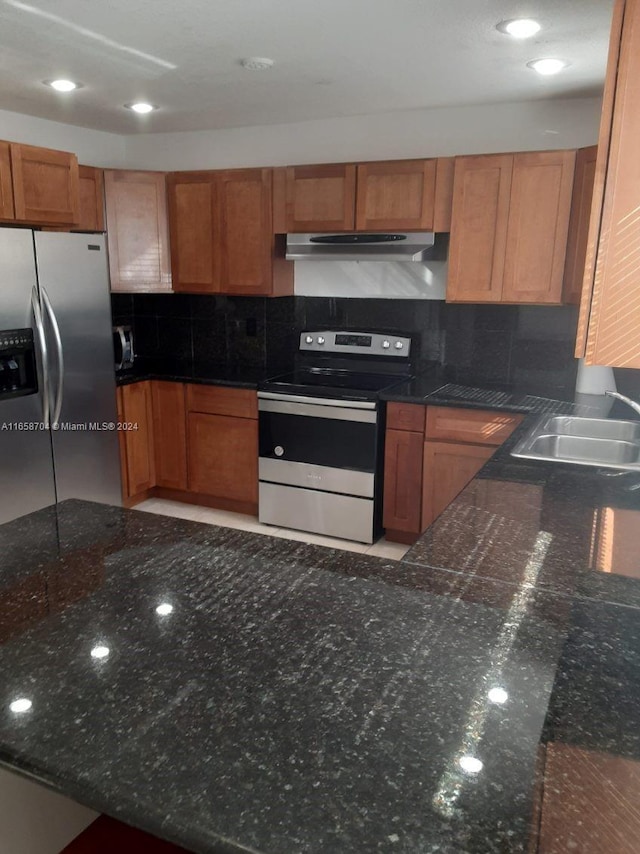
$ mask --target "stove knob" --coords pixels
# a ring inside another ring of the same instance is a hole
[[[305,343],[309,345],[313,343],[313,337],[309,335],[308,334],[305,338]]]
[[[284,448],[279,445],[274,448],[274,452],[277,457],[282,457],[284,454]]]
[[[403,349],[403,345],[404,346],[402,341],[396,341],[395,343],[395,347],[398,351],[399,350]]]
[[[390,347],[390,343],[388,340],[384,340],[382,343],[382,344],[383,349],[389,349]]]
[[[322,336],[318,336],[317,341],[317,342],[319,345],[323,345],[325,342],[325,338]]]

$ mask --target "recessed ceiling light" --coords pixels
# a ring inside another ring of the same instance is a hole
[[[66,79],[57,79],[50,81],[42,81],[47,85],[59,92],[70,92],[78,88],[82,88],[82,84]]]
[[[536,21],[532,19],[513,19],[500,22],[496,28],[501,32],[512,36],[519,39],[525,39],[531,37],[540,31],[541,25]]]
[[[242,67],[251,71],[258,71],[267,70],[274,66],[274,60],[267,57],[250,57],[245,59],[241,60]]]
[[[136,102],[128,104],[124,106],[135,112],[140,114],[144,114],[149,113],[157,109],[157,107],[146,102]]]
[[[567,67],[569,63],[559,59],[546,58],[532,61],[527,63],[527,66],[533,69],[541,75],[546,76],[555,75]]]

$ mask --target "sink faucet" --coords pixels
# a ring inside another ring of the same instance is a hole
[[[620,393],[612,391],[606,391],[605,393],[606,395],[617,399],[625,403],[635,411],[640,416],[640,403],[639,403],[624,395]]]

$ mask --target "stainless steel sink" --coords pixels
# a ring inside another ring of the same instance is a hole
[[[571,436],[599,439],[614,439],[632,442],[640,442],[640,422],[618,420],[560,416],[555,416],[547,419],[544,426],[545,433],[556,435]]]
[[[511,453],[515,457],[559,462],[598,467],[640,471],[640,422],[558,416],[546,417],[539,420],[528,434],[517,444]]]

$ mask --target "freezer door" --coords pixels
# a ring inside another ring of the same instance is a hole
[[[117,423],[115,378],[110,297],[104,236],[96,235],[39,232],[35,234],[37,269],[48,343],[51,384],[52,423],[58,421],[58,429],[52,429],[53,456],[58,500],[78,498],[121,505],[121,486],[118,439],[116,431],[105,426]]]
[[[39,349],[36,354],[38,369],[38,394],[0,401],[0,524],[55,503],[56,498],[53,471],[50,434],[43,426],[43,403],[42,390],[44,386],[42,355]],[[32,231],[0,228],[0,328],[7,329],[32,327],[36,342],[38,337],[31,300],[37,299],[36,274]]]

